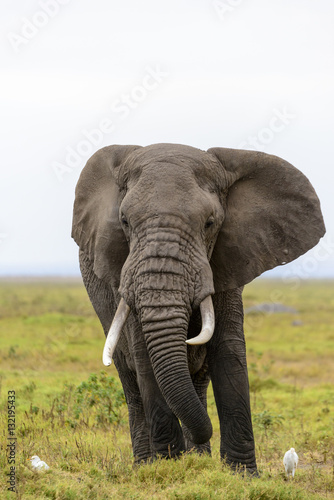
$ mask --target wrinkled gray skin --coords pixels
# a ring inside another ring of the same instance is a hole
[[[80,248],[80,265],[85,286],[106,335],[121,297],[132,308],[113,357],[122,382],[128,406],[133,452],[137,462],[146,461],[156,456],[175,457],[185,450],[210,451],[211,423],[206,410],[206,391],[211,378],[220,421],[221,439],[221,454],[232,467],[245,466],[251,474],[256,471],[243,324],[242,287],[264,271],[294,259],[314,246],[325,232],[318,199],[312,187],[303,174],[282,159],[263,153],[217,148],[205,152],[191,147],[171,144],[159,144],[142,148],[138,146],[112,146],[101,149],[89,160],[81,175],[76,190],[72,235]],[[213,337],[206,345],[189,346],[184,341],[197,335],[202,327],[199,306],[208,295],[212,295],[216,319]]]

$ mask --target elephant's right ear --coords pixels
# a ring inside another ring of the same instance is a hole
[[[103,148],[96,152],[88,161],[81,174],[76,187],[72,227],[72,237],[81,249],[93,263],[93,268],[96,275],[113,286],[118,287],[122,268],[129,251],[127,242],[119,221],[119,208],[121,200],[121,195],[117,180],[120,168],[130,154],[141,146],[126,146],[116,145]]]

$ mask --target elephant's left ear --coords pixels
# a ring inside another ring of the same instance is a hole
[[[211,261],[216,292],[242,286],[269,269],[292,261],[316,245],[325,232],[325,228],[318,198],[308,179],[297,169],[287,162],[275,156],[259,152],[218,148],[212,148],[207,151],[220,161],[227,184],[226,217],[216,242]]]
[[[93,263],[94,272],[99,278],[104,280],[112,286],[118,287],[122,268],[129,252],[128,245],[119,221],[119,208],[122,196],[118,181],[118,176],[120,168],[129,157],[139,146],[131,146],[116,145],[103,148],[96,152],[88,161],[81,174],[76,187],[72,228],[72,236],[81,249]]]

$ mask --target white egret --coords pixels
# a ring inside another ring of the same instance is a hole
[[[286,452],[284,456],[283,462],[287,476],[292,475],[293,478],[297,467],[298,461],[298,456],[294,448],[292,448]]]
[[[47,470],[50,468],[45,462],[41,460],[38,456],[34,455],[28,459],[31,463],[33,469],[36,470]]]

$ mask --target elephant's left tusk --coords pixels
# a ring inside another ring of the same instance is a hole
[[[126,303],[122,297],[117,309],[112,323],[106,339],[104,348],[103,353],[103,363],[106,367],[112,364],[112,357],[114,352],[121,333],[123,327],[126,321],[130,311],[130,307]]]
[[[211,338],[214,332],[215,325],[215,321],[214,310],[211,296],[208,296],[201,302],[200,307],[202,319],[202,327],[201,331],[199,335],[186,341],[187,344],[192,345],[198,345],[207,343]]]

